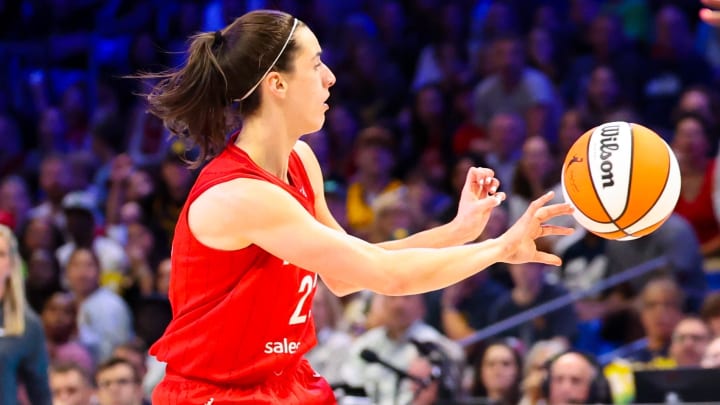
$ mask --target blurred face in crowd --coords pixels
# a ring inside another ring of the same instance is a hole
[[[701,115],[709,121],[716,119],[713,115],[710,99],[707,94],[700,90],[696,89],[692,89],[683,93],[678,103],[678,110],[685,112],[694,112]]]
[[[147,371],[146,361],[144,353],[141,353],[136,350],[122,346],[118,346],[113,352],[113,356],[123,359],[132,364],[135,369],[138,373],[141,379],[144,378]]]
[[[15,217],[17,219],[23,218],[25,214],[31,207],[31,202],[27,187],[24,181],[17,177],[11,177],[3,181],[0,187],[0,209],[6,210],[12,213]]]
[[[512,264],[508,265],[510,273],[516,288],[526,290],[532,290],[542,283],[544,272],[544,265],[537,263],[524,263],[522,264]]]
[[[51,371],[49,374],[49,382],[52,395],[53,405],[90,405],[93,394],[93,390],[91,385],[87,379],[80,371],[74,369],[70,369],[59,372],[57,371]]]
[[[493,399],[498,399],[511,389],[513,384],[518,380],[520,371],[513,352],[511,348],[501,344],[491,345],[486,351],[481,362],[481,378],[490,398]]]
[[[720,337],[716,337],[707,347],[701,362],[701,366],[705,368],[720,368]]]
[[[97,289],[99,285],[99,281],[100,269],[99,264],[91,251],[85,248],[79,248],[71,256],[68,262],[66,271],[69,286],[71,291],[79,297],[86,297]]]
[[[675,129],[675,134],[673,138],[671,146],[678,160],[681,170],[685,167],[691,167],[706,160],[707,152],[710,147],[705,129],[701,122],[692,117],[686,117],[678,122]]]
[[[417,94],[416,107],[418,116],[421,122],[431,122],[442,118],[444,107],[444,102],[441,94],[438,88],[432,87],[425,87]]]
[[[416,321],[424,315],[424,303],[421,295],[411,295],[407,296],[384,296],[380,297],[384,314],[383,318],[386,322],[386,326],[390,334],[396,338],[400,336]]]
[[[505,158],[513,155],[520,147],[525,137],[525,132],[524,123],[520,117],[512,114],[499,113],[491,118],[488,129],[488,136],[491,143],[492,151],[501,157]]]
[[[143,393],[141,384],[136,374],[131,365],[127,364],[117,364],[98,373],[96,378],[97,388],[97,396],[100,405],[138,405],[142,404]]]
[[[45,304],[41,316],[43,325],[49,339],[54,342],[63,343],[67,341],[75,330],[76,314],[75,304],[70,294],[59,292],[52,295]]]
[[[54,246],[54,234],[55,230],[51,221],[50,218],[42,217],[38,217],[30,220],[28,224],[28,228],[23,236],[25,246],[30,252],[38,249],[53,251],[59,246]]]
[[[149,174],[143,170],[135,170],[130,175],[128,179],[127,199],[130,201],[136,201],[145,197],[153,192],[155,187]]]
[[[582,355],[575,353],[567,353],[556,359],[552,364],[550,372],[550,391],[549,404],[553,405],[586,403],[590,393],[590,386],[597,372],[591,364]]]
[[[588,98],[590,102],[594,107],[602,110],[607,109],[616,104],[619,93],[619,89],[614,72],[608,66],[599,66],[593,70],[588,85]]]
[[[70,172],[70,166],[66,162],[59,158],[55,157],[51,157],[46,159],[41,163],[39,175],[39,179],[40,187],[51,202],[59,203],[68,190],[71,183]]]
[[[528,178],[541,183],[552,169],[554,162],[551,155],[550,148],[545,138],[538,136],[530,136],[525,142],[522,147],[522,157],[520,163],[522,169]]]
[[[47,287],[54,283],[59,277],[59,271],[55,259],[50,251],[42,249],[37,249],[32,251],[31,255],[27,263],[28,276],[26,280],[27,285],[40,289]]]
[[[169,289],[171,266],[171,259],[167,258],[160,262],[157,269],[156,288],[159,293],[167,295]]]
[[[522,43],[515,39],[507,38],[497,41],[494,45],[494,52],[499,74],[509,76],[513,76],[517,75],[522,71],[525,62],[524,57],[524,51]]]
[[[576,110],[567,110],[563,115],[560,122],[560,126],[558,136],[558,140],[561,152],[560,156],[564,156],[565,154],[575,142],[584,132],[584,128],[582,127],[580,113]]]
[[[674,328],[681,317],[679,289],[668,280],[659,280],[661,281],[650,282],[647,284],[641,296],[641,320],[647,336],[653,339],[669,342]]]
[[[670,357],[675,360],[678,366],[699,366],[711,338],[710,330],[704,322],[696,318],[688,318],[679,322],[673,333],[670,349]]]

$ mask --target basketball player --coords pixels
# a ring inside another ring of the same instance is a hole
[[[244,15],[220,31],[193,36],[186,65],[178,70],[151,76],[161,79],[148,97],[151,109],[173,132],[200,146],[200,161],[213,158],[201,171],[175,227],[169,292],[174,318],[150,353],[167,364],[167,375],[153,393],[153,404],[334,404],[333,394],[325,380],[314,372],[302,356],[316,343],[311,308],[319,274],[334,294],[343,295],[365,288],[387,295],[417,294],[451,285],[498,261],[514,263],[532,261],[560,265],[559,257],[537,250],[534,239],[548,235],[568,235],[571,229],[544,224],[551,218],[572,212],[567,204],[547,205],[552,193],[537,199],[517,223],[499,238],[480,243],[462,245],[478,236],[492,211],[504,198],[490,169],[473,168],[469,171],[456,219],[443,226],[390,243],[375,246],[346,234],[332,217],[324,200],[321,170],[312,150],[298,138],[321,128],[334,75],[322,61],[318,40],[306,25],[284,12],[256,11]],[[226,142],[227,123],[242,118],[243,128]]]

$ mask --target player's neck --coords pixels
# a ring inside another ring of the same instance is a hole
[[[298,138],[289,135],[284,120],[280,119],[273,120],[262,116],[247,118],[244,123],[241,131],[235,142],[235,145],[245,151],[256,164],[284,181],[288,180],[287,179],[288,158]]]

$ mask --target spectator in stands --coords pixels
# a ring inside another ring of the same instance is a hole
[[[677,367],[696,367],[700,366],[701,361],[712,338],[711,332],[707,324],[699,318],[695,316],[688,316],[678,322],[672,333],[672,339],[669,350],[670,357],[675,363]]]
[[[645,347],[624,356],[640,365],[656,362],[662,362],[667,359],[673,331],[682,316],[683,293],[678,283],[669,277],[659,277],[648,282],[639,295],[639,309],[641,317],[641,321],[645,331],[647,342]]]
[[[544,303],[560,297],[568,293],[562,286],[549,284],[546,278],[544,265],[539,264],[510,264],[509,267],[514,285],[513,289],[499,298],[490,308],[490,322],[494,323],[524,312]],[[531,319],[521,324],[501,332],[502,336],[513,336],[519,338],[526,346],[530,346],[539,340],[555,338],[562,338],[572,341],[577,331],[577,318],[572,304],[551,312]]]
[[[148,219],[152,221],[152,225],[161,233],[163,241],[171,241],[177,220],[194,180],[195,173],[187,169],[183,156],[185,154],[184,147],[176,141],[161,163],[159,173],[160,177],[154,193],[150,194],[150,215]]]
[[[68,286],[78,304],[78,323],[79,337],[82,343],[90,349],[96,361],[101,362],[108,358],[115,347],[128,341],[133,334],[130,311],[126,303],[115,293],[99,284],[100,270],[100,264],[98,258],[89,248],[79,247],[70,256],[66,270]]]
[[[490,75],[477,85],[474,95],[475,124],[481,127],[488,127],[492,117],[500,113],[507,113],[516,114],[524,118],[527,123],[527,133],[549,137],[556,132],[560,109],[559,103],[551,82],[545,74],[527,66],[525,61],[523,41],[517,37],[507,35],[498,38],[492,42],[492,53],[496,63],[497,73]]]
[[[685,87],[673,112],[672,119],[676,122],[679,117],[687,113],[693,113],[698,114],[709,124],[710,130],[710,135],[714,139],[713,146],[714,147],[719,135],[717,131],[720,118],[720,96],[716,91],[709,87],[700,85],[693,85]]]
[[[720,367],[720,337],[715,337],[707,346],[701,362],[701,366],[705,368],[716,368]]]
[[[22,257],[28,259],[32,256],[32,252],[39,250],[49,252],[54,258],[56,250],[64,243],[62,231],[49,217],[39,216],[38,217],[30,218],[21,232],[20,237],[20,252]]]
[[[403,384],[400,377],[380,364],[370,361],[361,355],[365,349],[375,353],[380,360],[388,362],[400,370],[407,370],[412,360],[420,355],[419,350],[412,341],[433,344],[458,367],[463,363],[463,352],[459,346],[422,321],[425,310],[421,294],[409,296],[377,296],[379,309],[382,313],[381,317],[382,325],[369,330],[355,339],[350,347],[348,358],[340,371],[345,383],[353,387],[363,387],[369,396],[379,405],[387,405],[395,403],[408,403],[414,395],[409,384]]]
[[[358,135],[356,140],[354,157],[357,170],[350,180],[347,193],[347,211],[348,223],[352,232],[358,234],[365,234],[373,220],[372,205],[374,200],[383,193],[396,189],[402,185],[401,181],[393,178],[393,170],[396,162],[392,134],[388,129],[380,126],[364,128]]]
[[[550,360],[547,366],[547,374],[545,384],[545,393],[548,405],[581,404],[607,404],[612,402],[610,387],[600,366],[592,355],[571,350]]]
[[[79,364],[71,362],[53,362],[49,369],[49,379],[53,405],[94,405],[94,400],[95,392],[89,371]]]
[[[579,110],[575,108],[571,108],[565,110],[561,117],[559,126],[558,137],[556,147],[556,156],[561,159],[565,158],[570,148],[584,132],[590,129],[588,125],[583,121]],[[562,164],[562,160],[557,163]]]
[[[25,256],[26,261],[27,277],[25,281],[26,295],[27,300],[31,307],[37,312],[41,312],[46,301],[51,294],[61,290],[61,281],[60,268],[56,258],[53,252],[39,248],[29,253],[29,255]]]
[[[636,114],[632,106],[627,100],[620,83],[614,70],[610,65],[598,65],[591,70],[588,82],[582,95],[576,104],[580,114],[582,123],[589,129],[607,122],[622,120],[632,122],[637,122]]]
[[[475,397],[487,398],[487,404],[498,405],[516,405],[520,399],[520,385],[522,377],[522,364],[521,353],[508,341],[496,341],[487,345],[474,367],[475,376],[471,394]]]
[[[46,343],[51,363],[71,363],[83,368],[89,374],[95,367],[94,359],[88,349],[82,345],[78,338],[76,304],[69,293],[58,291],[51,295],[45,303],[41,314],[41,318],[47,339]]]
[[[469,337],[478,330],[490,325],[488,304],[496,301],[507,292],[506,288],[491,278],[490,268],[454,285],[437,292],[430,293],[435,298],[427,297],[432,310],[440,312],[440,325],[443,332],[452,339],[461,339]],[[437,302],[439,297],[439,307]]]
[[[97,393],[98,405],[143,405],[143,392],[141,383],[142,381],[139,373],[131,362],[121,358],[111,357],[99,365],[95,377],[95,381],[97,388]]]
[[[9,228],[0,224],[0,308],[0,359],[0,404],[15,404],[20,383],[24,384],[32,404],[47,405],[51,404],[51,396],[47,377],[48,357],[42,325],[36,313],[29,308],[25,299],[22,277],[22,263],[18,251],[17,241]]]
[[[591,12],[587,14],[591,21],[579,29],[587,29],[586,35],[580,36],[572,41],[582,41],[586,39],[590,48],[588,53],[581,49],[574,57],[570,63],[569,71],[564,80],[563,87],[564,97],[569,105],[576,105],[586,82],[589,82],[591,73],[596,66],[605,65],[609,66],[616,72],[617,80],[624,96],[631,105],[635,105],[640,93],[640,85],[637,78],[644,65],[644,59],[640,53],[635,51],[625,36],[621,26],[622,22],[619,18],[610,14]],[[586,5],[597,6],[598,1],[592,0],[576,1],[577,5]]]
[[[13,230],[19,234],[21,230],[25,227],[28,220],[28,216],[31,205],[31,200],[27,182],[24,178],[18,175],[11,175],[3,178],[0,182],[0,210],[6,211],[11,214],[14,224]]]
[[[144,394],[144,403],[149,404],[152,391],[165,374],[165,364],[157,361],[156,359],[148,354],[146,345],[137,337],[127,343],[117,346],[113,351],[112,357],[115,358],[123,359],[132,364],[137,371],[141,380]]]
[[[645,124],[662,132],[662,128],[671,128],[672,111],[678,100],[684,87],[699,84],[708,86],[713,75],[708,62],[697,51],[693,44],[691,24],[686,15],[674,4],[666,4],[656,12],[654,27],[654,41],[650,46],[648,63],[643,64],[643,92],[642,96],[643,118]]]
[[[128,266],[128,258],[122,246],[111,238],[97,234],[96,229],[97,219],[100,215],[97,209],[97,204],[93,195],[85,191],[75,191],[67,194],[63,199],[62,205],[65,213],[67,231],[69,236],[68,241],[55,252],[61,267],[67,267],[70,255],[79,248],[87,248],[92,250],[99,260],[101,273],[100,278],[100,283],[116,292],[120,291],[122,277],[126,273]]]
[[[640,291],[648,280],[659,274],[667,274],[672,276],[682,288],[686,301],[682,303],[682,309],[694,311],[698,310],[706,291],[706,282],[698,240],[690,224],[683,217],[673,213],[659,228],[650,234],[634,240],[625,241],[607,240],[605,248],[605,254],[608,260],[607,269],[607,276],[616,274],[654,259],[664,256],[668,262],[665,266],[632,279],[630,283],[634,291]]]
[[[720,336],[720,292],[712,292],[706,296],[700,311],[701,318],[709,327],[713,336],[717,337]]]
[[[715,189],[716,160],[712,150],[713,142],[710,125],[700,114],[689,112],[678,116],[675,122],[674,135],[670,143],[679,165],[681,176],[681,185],[680,196],[675,208],[675,212],[684,217],[691,225],[700,243],[700,250],[705,258],[720,256],[720,223],[715,213],[713,196],[720,191]]]
[[[419,226],[408,200],[408,188],[404,186],[390,191],[384,192],[375,198],[371,206],[373,215],[373,220],[364,239],[374,243],[379,243],[387,241],[401,239],[419,230]]]
[[[521,156],[522,145],[526,138],[528,132],[526,128],[525,120],[519,115],[511,113],[499,113],[490,117],[487,128],[488,140],[487,144],[479,144],[487,146],[487,150],[472,150],[473,153],[479,154],[484,157],[488,166],[494,169],[496,178],[500,181],[501,189],[510,190],[512,183],[513,174]]]
[[[72,180],[71,175],[70,166],[66,158],[60,155],[48,155],[43,157],[39,167],[39,187],[41,195],[39,201],[40,203],[31,209],[29,215],[30,218],[45,217],[50,219],[58,228],[64,232],[65,228],[65,216],[62,207],[62,202],[64,197],[70,190]]]
[[[561,354],[569,349],[567,342],[563,340],[542,340],[535,343],[530,349],[525,356],[523,368],[523,376],[521,385],[522,397],[519,405],[536,405],[544,398],[542,386],[547,376],[547,371],[546,366],[549,360]]]
[[[348,326],[343,319],[343,309],[341,300],[331,293],[323,283],[319,281],[311,309],[315,322],[315,326],[318,344],[309,351],[305,356],[315,370],[326,378],[332,387],[342,382],[340,371],[347,357],[348,349],[352,342],[352,336],[346,332]]]
[[[0,150],[0,177],[20,172],[23,168],[23,164],[25,157],[22,142],[22,135],[16,121],[12,116],[0,113],[0,142],[3,146]]]

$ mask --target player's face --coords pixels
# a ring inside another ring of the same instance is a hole
[[[335,77],[331,70],[324,64],[321,58],[321,48],[317,39],[310,29],[303,26],[298,28],[294,36],[299,49],[295,56],[293,71],[285,76],[288,83],[287,98],[288,114],[292,126],[304,134],[315,132],[322,128],[325,118],[325,112],[330,108],[326,102],[330,95],[329,89],[335,82]]]

